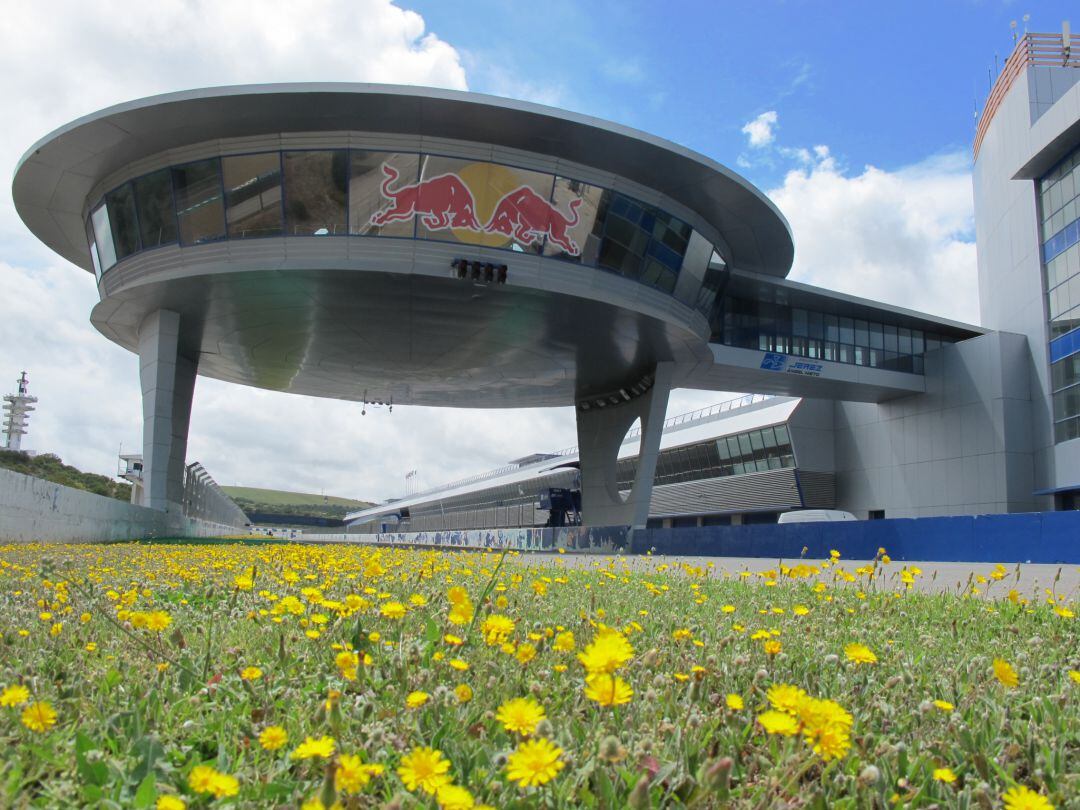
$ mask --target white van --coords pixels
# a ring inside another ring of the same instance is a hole
[[[839,510],[811,509],[806,509],[786,512],[782,513],[777,520],[779,524],[819,522],[854,521],[858,519],[850,512]]]

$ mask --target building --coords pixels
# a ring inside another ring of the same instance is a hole
[[[1029,433],[1018,444],[1029,443],[1033,456],[1033,490],[1039,508],[1075,508],[1080,485],[1080,307],[1080,75],[1080,41],[1073,47],[1067,23],[1062,34],[1025,34],[996,80],[979,122],[975,142],[974,182],[981,319],[987,328],[1022,335],[1030,380],[1031,415]]]
[[[541,106],[459,92],[387,86],[324,84],[215,88],[134,101],[87,116],[43,138],[17,167],[12,194],[23,222],[47,245],[96,277],[101,299],[90,319],[107,338],[139,354],[144,408],[144,503],[164,510],[180,496],[193,388],[197,374],[277,390],[380,404],[498,407],[575,405],[579,442],[573,457],[521,459],[490,484],[522,490],[494,498],[496,510],[516,506],[519,523],[536,523],[535,501],[510,502],[545,490],[589,524],[642,526],[667,485],[669,450],[730,439],[733,420],[787,409],[783,417],[752,429],[797,431],[790,461],[777,452],[752,473],[792,484],[816,475],[813,494],[764,503],[762,513],[828,501],[870,517],[1035,509],[1049,480],[1036,472],[1039,396],[1029,384],[1033,336],[989,316],[986,329],[788,281],[794,247],[786,220],[762,193],[725,166],[670,142],[611,123]],[[774,395],[718,418],[664,433],[668,392],[675,387]],[[1008,92],[981,140],[995,155],[1014,90]],[[756,514],[746,503],[667,517],[671,520]],[[436,519],[411,495],[409,520]],[[749,472],[714,476],[718,493]],[[1043,114],[1057,121],[1057,103],[1075,105],[1075,87]],[[636,461],[623,441],[638,422]],[[472,481],[462,498],[485,497]],[[710,451],[695,460],[713,469]]]

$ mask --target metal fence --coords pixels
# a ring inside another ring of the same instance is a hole
[[[200,463],[196,462],[187,466],[184,475],[183,506],[184,516],[242,528],[249,522],[244,512],[221,489]]]

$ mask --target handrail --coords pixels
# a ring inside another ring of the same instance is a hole
[[[1028,66],[1051,66],[1080,68],[1080,52],[1072,53],[1070,35],[1069,50],[1065,49],[1064,34],[1027,33],[1022,36],[993,84],[977,124],[973,148],[974,158],[978,157],[980,148],[989,126],[1001,104],[1016,80]]]
[[[709,406],[667,418],[664,423],[662,432],[689,425],[705,420],[717,415],[772,399],[774,395],[756,394],[748,394]],[[545,454],[547,458],[526,465],[512,464],[433,487],[426,490],[408,495],[409,499],[429,495],[497,477],[518,470],[544,463],[554,457],[572,456],[578,454],[579,448],[575,446]],[[623,444],[641,436],[640,428],[635,427],[626,434]]]

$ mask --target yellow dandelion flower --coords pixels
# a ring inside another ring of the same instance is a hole
[[[422,691],[413,691],[406,696],[406,706],[411,709],[419,708],[426,704],[431,696],[427,693]]]
[[[757,715],[757,721],[767,733],[793,737],[798,731],[799,727],[798,721],[791,715],[780,711],[770,710]]]
[[[462,787],[450,784],[446,784],[439,787],[435,795],[440,810],[472,810],[476,807],[474,798],[468,790]]]
[[[1004,659],[996,658],[992,664],[993,673],[997,680],[1007,688],[1016,688],[1019,684],[1019,677],[1014,667]]]
[[[258,667],[252,665],[241,670],[240,675],[241,679],[245,681],[254,681],[260,679],[263,675],[263,671]]]
[[[48,702],[40,701],[31,704],[24,709],[21,715],[21,722],[30,730],[41,733],[49,730],[56,724],[57,714]]]
[[[542,706],[531,698],[514,698],[503,703],[496,712],[496,718],[506,730],[526,736],[532,735],[540,721],[545,719],[546,715]]]
[[[514,621],[505,615],[497,614],[492,614],[485,619],[481,626],[481,631],[487,644],[491,646],[498,646],[506,643],[510,635],[514,632],[515,626]]]
[[[954,772],[950,768],[944,767],[946,768],[937,768],[933,770],[932,777],[934,780],[948,784],[955,782],[957,778]]]
[[[428,747],[417,747],[402,758],[396,771],[409,792],[419,790],[433,796],[441,786],[451,783],[451,779],[448,774],[450,763],[439,750]]]
[[[279,726],[269,726],[260,733],[258,739],[262,748],[269,751],[274,751],[283,747],[288,741],[288,735],[285,729]]]
[[[763,642],[763,649],[766,654],[770,656],[773,656],[781,652],[783,643],[773,640]]]
[[[460,704],[468,703],[473,698],[473,691],[469,685],[465,684],[461,684],[454,688],[454,694]]]
[[[346,794],[357,793],[365,787],[371,780],[375,776],[381,775],[384,770],[384,765],[364,763],[358,755],[348,755],[344,754],[339,756],[337,767],[335,771],[335,789]]]
[[[14,684],[5,688],[0,695],[0,707],[16,707],[28,702],[30,695],[28,688],[19,684]]]
[[[573,632],[569,631],[565,631],[557,634],[552,645],[553,649],[560,652],[568,652],[575,649],[575,638]]]
[[[164,795],[157,798],[155,805],[155,810],[186,810],[186,804],[180,797],[169,795]]]
[[[873,664],[877,663],[878,659],[875,653],[866,646],[860,643],[851,643],[845,646],[844,651],[847,659],[858,664]]]
[[[1005,792],[1002,797],[1005,810],[1054,810],[1054,806],[1042,795],[1023,786],[1018,785]]]
[[[316,757],[323,758],[328,758],[333,755],[336,748],[336,744],[333,738],[328,736],[324,736],[318,739],[308,736],[290,755],[290,759],[297,760],[311,759]]]
[[[508,779],[521,787],[542,786],[555,778],[566,764],[560,760],[563,750],[545,738],[523,741],[514,752],[508,757],[506,769]]]
[[[402,618],[406,615],[407,609],[405,605],[396,601],[391,601],[383,604],[380,609],[380,615],[386,618],[397,620]]]
[[[585,696],[602,706],[607,707],[628,704],[634,693],[629,684],[621,678],[613,674],[608,675],[597,674],[586,676],[586,686],[584,692]]]
[[[578,659],[590,675],[601,674],[611,674],[623,666],[633,658],[634,652],[633,647],[623,634],[611,628],[602,627],[592,642],[578,655]]]
[[[734,711],[739,711],[744,709],[744,702],[741,696],[737,694],[731,693],[726,696],[725,701],[727,707]]]
[[[1080,684],[1080,671],[1074,670],[1070,670],[1068,673],[1069,678],[1076,684]]]
[[[933,705],[940,710],[945,712],[949,712],[953,711],[955,707],[952,703],[943,700],[937,699],[933,701]]]

